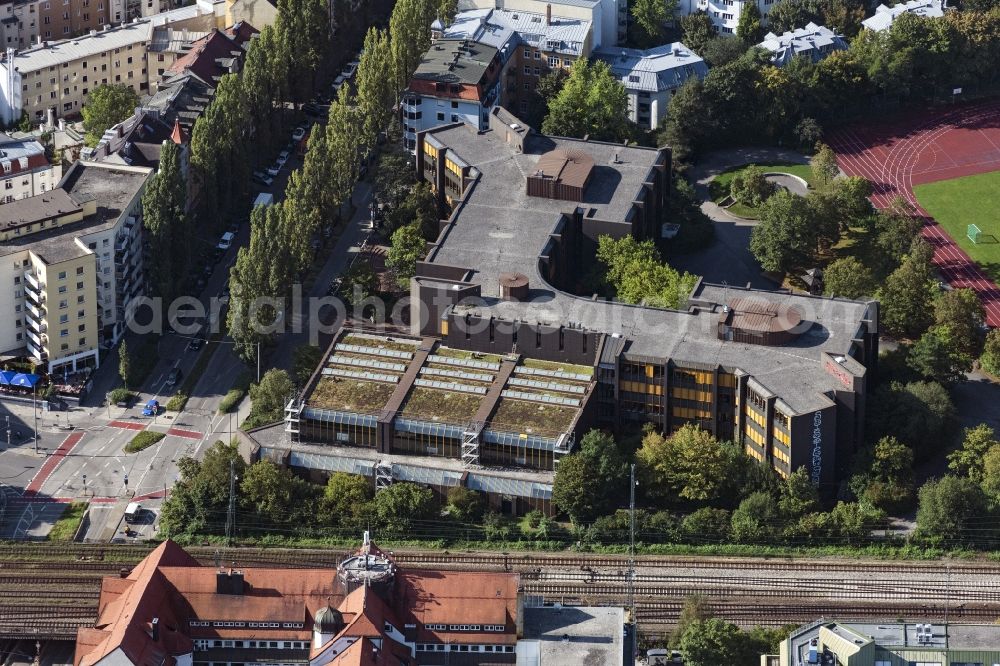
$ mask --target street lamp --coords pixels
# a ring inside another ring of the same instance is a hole
[[[83,487],[84,493],[84,497],[86,497],[87,489],[87,476],[86,474],[82,474]]]
[[[34,448],[35,454],[38,455],[38,416],[36,394],[36,388],[37,380],[36,383],[32,385],[33,395],[33,410],[34,426],[33,430]]]

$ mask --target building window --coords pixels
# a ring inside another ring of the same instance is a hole
[[[524,75],[526,76],[530,76],[531,74],[531,68],[527,66],[525,66],[524,69]]]
[[[437,115],[437,120],[440,121],[444,121],[444,113],[442,112],[438,112]]]
[[[550,67],[558,67],[561,60],[557,57],[551,57],[551,55],[548,59],[548,63]]]
[[[536,60],[540,60],[541,58],[541,54],[539,51],[535,51],[534,54],[534,59]]]
[[[68,337],[68,329],[61,329],[60,332],[60,337]]]

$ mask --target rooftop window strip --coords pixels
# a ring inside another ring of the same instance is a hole
[[[432,422],[416,419],[412,419],[400,417],[395,419],[394,430],[398,432],[406,432],[416,434],[430,435],[457,439],[461,439],[465,430],[464,427],[454,424]]]
[[[592,375],[565,372],[540,368],[534,368],[523,366],[517,366],[514,371],[515,374],[519,374],[548,377],[566,381],[570,381],[589,382],[593,379]]]
[[[349,412],[311,407],[306,407],[302,413],[302,417],[308,420],[313,420],[338,424],[374,428],[377,424],[377,419],[376,415],[353,412]]]
[[[439,368],[424,367],[420,369],[420,375],[426,375],[448,377],[458,379],[463,379],[469,381],[475,381],[492,383],[494,379],[494,375],[481,373],[473,373],[455,370],[451,370]]]
[[[546,437],[537,435],[490,429],[483,431],[483,440],[488,443],[493,444],[531,449],[535,450],[554,451],[559,442],[559,438],[553,437]]]
[[[339,351],[363,354],[391,358],[408,360],[413,357],[413,353],[408,351],[356,345],[344,343],[336,343],[335,350]]]
[[[587,391],[585,386],[561,384],[561,383],[533,380],[511,377],[508,381],[508,386],[517,386],[568,393],[583,394]]]
[[[485,395],[487,391],[487,387],[458,383],[418,378],[414,380],[414,385],[428,388],[481,395]]]
[[[395,464],[393,468],[393,477],[398,480],[441,486],[457,486],[461,484],[462,473],[426,467],[411,465]]]
[[[439,355],[429,355],[427,361],[430,363],[434,363],[454,366],[496,371],[500,370],[500,363],[470,359],[456,358]]]
[[[560,396],[556,396],[513,390],[502,390],[501,396],[508,398],[564,406],[575,407],[580,407],[580,400],[575,398],[569,398]]]
[[[328,376],[334,376],[342,378],[381,382],[386,383],[398,383],[399,377],[395,375],[389,375],[381,373],[347,370],[339,368],[324,368],[322,374]]]
[[[375,369],[401,373],[406,371],[408,365],[378,361],[371,359],[364,359],[335,355],[330,355],[328,362],[332,364],[350,365],[356,367],[373,368]]]
[[[342,472],[366,476],[373,476],[374,462],[350,457],[291,451],[289,457],[289,465],[297,467],[335,472]]]

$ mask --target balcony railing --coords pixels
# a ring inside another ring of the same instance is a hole
[[[41,320],[44,316],[45,311],[44,306],[34,304],[31,300],[27,300],[25,306],[26,304],[26,310],[34,319]]]
[[[25,287],[37,292],[42,289],[42,283],[39,282],[35,276],[32,271],[28,270],[24,272],[25,283]]]
[[[47,361],[47,353],[41,345],[37,346],[34,345],[29,341],[26,346],[30,354],[34,357],[36,361],[41,362]]]

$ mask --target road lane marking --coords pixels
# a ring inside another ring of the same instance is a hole
[[[47,458],[42,466],[26,487],[23,495],[27,497],[35,497],[38,493],[44,483],[63,460],[84,437],[84,433],[73,433],[67,437],[53,453]]]

